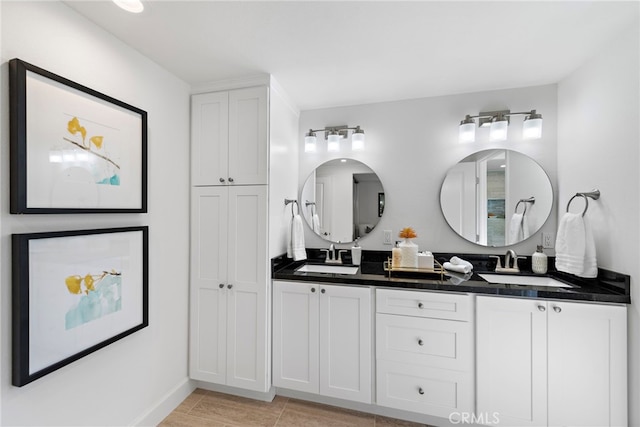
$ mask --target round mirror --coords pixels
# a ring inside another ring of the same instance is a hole
[[[525,240],[541,228],[550,214],[553,201],[553,192],[550,180],[540,165],[526,155],[511,150],[499,149],[489,149],[472,154],[462,160],[448,171],[441,188],[440,199],[441,208],[446,221],[457,234],[469,241],[483,246],[498,247],[511,245]]]
[[[301,193],[300,204],[302,214],[310,228],[318,235],[324,239],[335,243],[346,243],[365,236],[374,229],[384,212],[385,195],[381,181],[373,170],[361,162],[351,159],[335,159],[322,164],[312,172],[305,182]]]

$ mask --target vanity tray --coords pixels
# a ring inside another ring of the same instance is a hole
[[[444,269],[442,265],[436,260],[434,260],[434,269],[422,268],[398,267],[393,267],[392,262],[390,258],[383,262],[383,266],[384,270],[388,272],[389,278],[391,278],[392,272],[407,273],[411,273],[422,276],[426,275],[431,276],[440,280],[444,280]]]

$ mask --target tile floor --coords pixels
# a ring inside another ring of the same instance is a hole
[[[215,427],[238,426],[276,426],[280,427],[291,426],[317,427],[326,426],[344,427],[351,426],[392,427],[416,427],[422,425],[414,423],[346,409],[278,396],[271,402],[265,402],[199,389],[197,389],[189,396],[166,418],[161,422],[160,427]]]

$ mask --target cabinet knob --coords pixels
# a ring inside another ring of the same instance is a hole
[[[229,176],[228,181],[232,183],[233,181],[234,183],[234,180],[231,176],[230,178]]]
[[[232,284],[228,284],[227,287],[228,289],[232,289],[233,285]]]
[[[560,313],[562,311],[561,307],[555,306],[553,308],[556,313]]]
[[[420,387],[418,390],[418,392],[420,395],[424,395],[424,390]]]
[[[226,182],[225,181],[225,179],[223,178],[219,178],[219,181],[222,183]]]
[[[316,291],[315,287],[312,287],[311,290],[312,293],[315,293]]]
[[[327,290],[323,288],[322,290],[321,288],[321,292],[323,295],[326,291]]]
[[[547,309],[542,305],[539,305],[538,308],[539,311],[543,312]]]
[[[423,340],[422,339],[418,339],[418,344],[419,346],[423,346],[424,344]]]
[[[219,284],[219,288],[222,288],[220,289],[224,288],[224,284],[222,283],[221,283]]]
[[[422,309],[424,306],[422,302],[419,302],[418,304],[418,308]]]

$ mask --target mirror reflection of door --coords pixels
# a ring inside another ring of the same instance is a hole
[[[550,215],[553,203],[553,191],[549,178],[543,169],[532,159],[521,153],[504,149],[489,149],[470,154],[449,170],[443,182],[440,196],[441,208],[446,221],[455,232],[465,239],[483,246],[507,246],[525,240],[539,230]]]
[[[384,190],[378,177],[369,167],[358,161],[351,159],[335,159],[322,164],[309,175],[301,191],[301,200],[303,200],[303,216],[312,230],[323,239],[338,243],[352,242],[357,238],[364,237],[374,229],[380,219],[379,194],[384,194]],[[313,217],[314,213],[319,217],[316,222],[320,224],[314,229]]]

